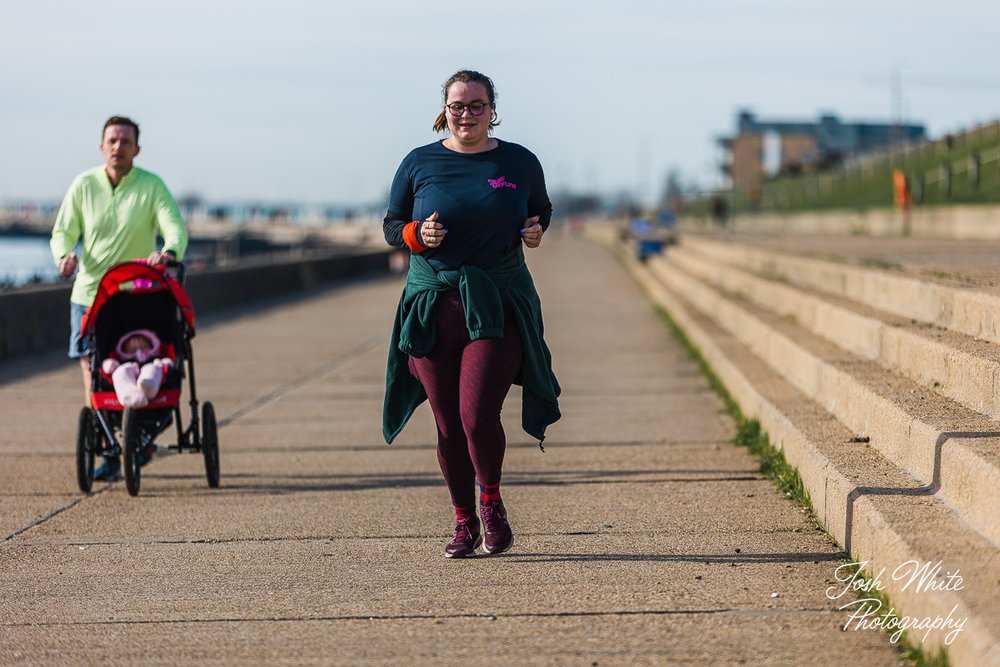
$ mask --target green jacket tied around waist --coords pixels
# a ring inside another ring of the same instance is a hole
[[[412,254],[406,283],[396,313],[389,350],[382,424],[384,439],[390,444],[404,427],[414,411],[427,397],[422,385],[409,371],[407,356],[422,357],[432,350],[436,342],[435,305],[441,293],[450,290],[458,291],[464,307],[466,322],[471,340],[502,337],[504,328],[504,304],[508,305],[515,316],[522,342],[523,362],[517,383],[522,385],[522,429],[541,442],[544,438],[546,427],[560,419],[558,403],[560,388],[551,367],[551,355],[544,341],[540,301],[519,245],[494,266],[486,269],[474,266],[463,266],[457,270],[435,271],[421,255]]]

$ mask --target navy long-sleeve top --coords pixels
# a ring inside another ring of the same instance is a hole
[[[551,217],[552,207],[546,191],[543,172],[537,157],[523,146],[497,139],[497,148],[479,153],[461,153],[448,149],[439,141],[414,149],[404,158],[395,175],[391,188],[388,208],[383,227],[387,242],[394,246],[404,246],[403,227],[415,220],[424,220],[437,211],[439,215],[437,221],[447,229],[446,236],[439,247],[422,251],[423,256],[435,270],[454,270],[465,264],[483,267],[490,267],[521,241],[520,232],[529,217],[539,216],[541,225],[547,230]]]

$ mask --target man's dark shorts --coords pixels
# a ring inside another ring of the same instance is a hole
[[[79,358],[88,356],[90,352],[89,348],[85,347],[81,329],[81,320],[88,307],[70,301],[71,308],[70,315],[71,332],[68,355],[71,358]]]

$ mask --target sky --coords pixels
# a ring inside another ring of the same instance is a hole
[[[439,138],[430,128],[442,104],[440,85],[456,70],[469,67],[488,74],[496,83],[501,124],[495,136],[527,146],[542,162],[550,189],[632,194],[653,202],[671,169],[687,184],[706,188],[720,186],[716,137],[733,133],[737,110],[748,107],[765,119],[813,119],[829,111],[848,121],[890,122],[893,111],[892,76],[898,75],[902,118],[925,124],[933,137],[1000,117],[1000,64],[995,49],[1000,3],[967,0],[927,1],[702,0],[698,3],[636,0],[493,0],[489,2],[194,0],[111,2],[103,0],[5,2],[0,18],[0,200],[59,200],[77,172],[100,164],[100,129],[108,115],[128,115],[142,127],[137,164],[160,175],[176,196],[197,194],[210,201],[300,202],[357,205],[383,203],[397,165],[411,149]]]

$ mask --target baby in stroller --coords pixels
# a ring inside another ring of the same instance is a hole
[[[119,338],[114,351],[102,362],[102,370],[111,377],[118,401],[125,407],[136,408],[146,407],[159,390],[166,373],[174,362],[168,357],[161,357],[162,346],[159,339],[154,332],[148,329],[138,329],[127,332]]]

